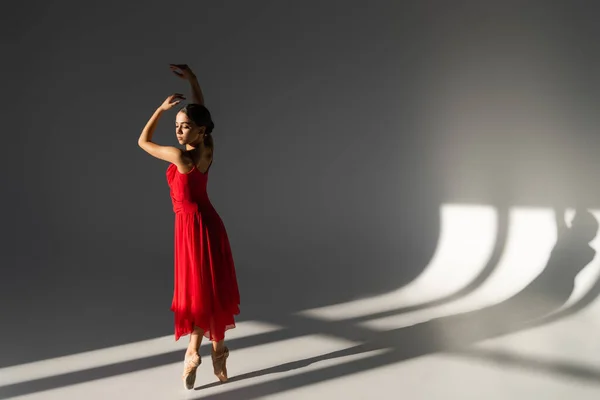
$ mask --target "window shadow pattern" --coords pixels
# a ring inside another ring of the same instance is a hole
[[[469,349],[469,345],[479,341],[546,324],[576,313],[592,303],[600,293],[600,278],[581,299],[569,307],[561,309],[573,292],[575,277],[595,258],[595,250],[588,244],[598,232],[598,222],[588,210],[578,209],[570,229],[557,220],[557,239],[543,272],[521,291],[504,302],[478,310],[435,319],[414,325],[381,332],[358,325],[362,321],[383,316],[398,315],[417,308],[405,308],[339,321],[321,321],[298,315],[273,316],[263,315],[260,320],[285,327],[278,330],[229,341],[231,348],[240,349],[316,333],[329,335],[361,343],[348,348],[231,377],[232,382],[299,369],[321,361],[379,350],[377,354],[314,371],[310,371],[242,388],[202,397],[210,399],[222,399],[240,396],[247,399],[256,398],[380,367],[427,354],[445,352],[485,358],[485,353],[477,353]],[[0,399],[37,392],[146,369],[180,361],[181,352],[177,351],[115,364],[0,387]],[[470,284],[450,296],[426,304],[434,305],[463,296],[479,285],[483,275],[489,276],[497,264],[506,240],[507,214],[505,209],[500,218],[498,241],[488,264]],[[209,384],[195,388],[199,391],[217,385]],[[578,375],[576,369],[565,367],[568,373]],[[582,372],[581,376],[593,376],[593,372],[587,374]],[[490,354],[489,359],[501,356]]]

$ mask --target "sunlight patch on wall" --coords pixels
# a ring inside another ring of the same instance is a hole
[[[330,320],[341,320],[404,307],[429,301],[449,295],[465,286],[475,278],[486,265],[493,252],[494,244],[497,239],[498,219],[497,211],[493,207],[472,205],[448,204],[440,207],[440,231],[439,240],[433,258],[421,275],[409,284],[394,291],[365,299],[359,299],[339,304],[302,311],[298,314],[309,317]]]
[[[502,302],[521,290],[541,273],[545,266],[556,239],[556,232],[554,220],[554,211],[550,209],[512,208],[509,213],[509,233],[505,249],[495,269],[485,282],[473,292],[466,296],[437,306],[416,311],[368,321],[362,324],[372,329],[382,330],[395,329],[403,326],[407,326],[445,316],[479,309]]]
[[[462,288],[485,267],[493,248],[497,219],[496,211],[492,207],[465,205],[444,205],[441,209],[441,229],[440,240],[433,259],[422,275],[410,284],[390,293],[331,306],[307,310],[300,313],[308,317],[325,320],[341,320],[357,317],[365,317],[383,311],[400,310],[405,307],[443,297]],[[509,222],[506,246],[494,271],[480,287],[465,297],[437,306],[369,321],[362,324],[373,329],[393,329],[452,314],[475,310],[501,302],[520,291],[543,271],[557,237],[555,213],[552,208],[514,207],[509,210]],[[584,295],[600,274],[597,256],[577,278],[575,290],[568,305]],[[569,224],[574,212],[567,209],[565,221]],[[590,245],[597,250],[599,243],[598,236]],[[599,210],[590,210],[599,220],[600,214]]]

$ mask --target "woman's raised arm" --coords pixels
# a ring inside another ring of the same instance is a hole
[[[170,67],[174,74],[179,77],[188,81],[191,87],[192,92],[193,96],[194,102],[201,105],[205,105],[204,97],[201,88],[197,79],[195,75],[187,64],[170,64]]]

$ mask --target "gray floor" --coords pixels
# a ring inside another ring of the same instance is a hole
[[[520,290],[542,272],[556,237],[551,209],[515,209],[511,215],[511,233],[498,267],[485,283],[468,295],[440,305],[400,312],[394,310],[428,302],[455,292],[477,276],[490,252],[495,238],[487,234],[494,221],[493,209],[449,206],[442,212],[444,227],[437,252],[426,271],[412,284],[385,295],[303,312],[289,317],[290,326],[277,326],[262,320],[242,323],[227,335],[231,350],[229,369],[232,382],[218,385],[211,371],[208,343],[204,343],[201,352],[204,362],[199,369],[195,390],[184,391],[180,378],[182,367],[180,362],[75,384],[16,397],[23,400],[112,399],[255,399],[362,399],[385,398],[434,399],[600,399],[600,343],[597,332],[600,325],[600,301],[595,299],[580,310],[560,318],[546,318],[516,331],[466,345],[444,349],[444,343],[454,331],[438,329],[435,335],[439,345],[428,351],[414,350],[425,342],[432,342],[431,336],[418,337],[420,330],[415,330],[404,340],[378,339],[378,345],[361,347],[361,335],[372,338],[389,331],[427,326],[428,322],[467,312],[482,310],[501,302]],[[174,342],[172,335],[147,341],[0,369],[0,387],[4,387],[168,353],[184,349],[186,341]],[[590,298],[589,294],[600,276],[600,257],[596,257],[577,277],[575,290],[559,313],[577,307]],[[319,333],[287,334],[288,327],[311,320],[311,325],[320,324]],[[537,237],[534,244],[526,238]],[[599,249],[597,238],[592,247]]]

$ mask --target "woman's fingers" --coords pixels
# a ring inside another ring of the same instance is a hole
[[[185,98],[186,97],[181,94],[178,93],[171,95],[169,99],[169,103],[174,106],[175,105],[179,104],[181,101],[185,99]]]
[[[176,72],[182,72],[188,69],[188,68],[186,64],[170,64],[170,68],[175,71],[176,70],[180,70]]]
[[[179,77],[184,79],[188,78],[191,73],[191,71],[187,64],[169,64],[169,66],[173,73],[174,73]]]

